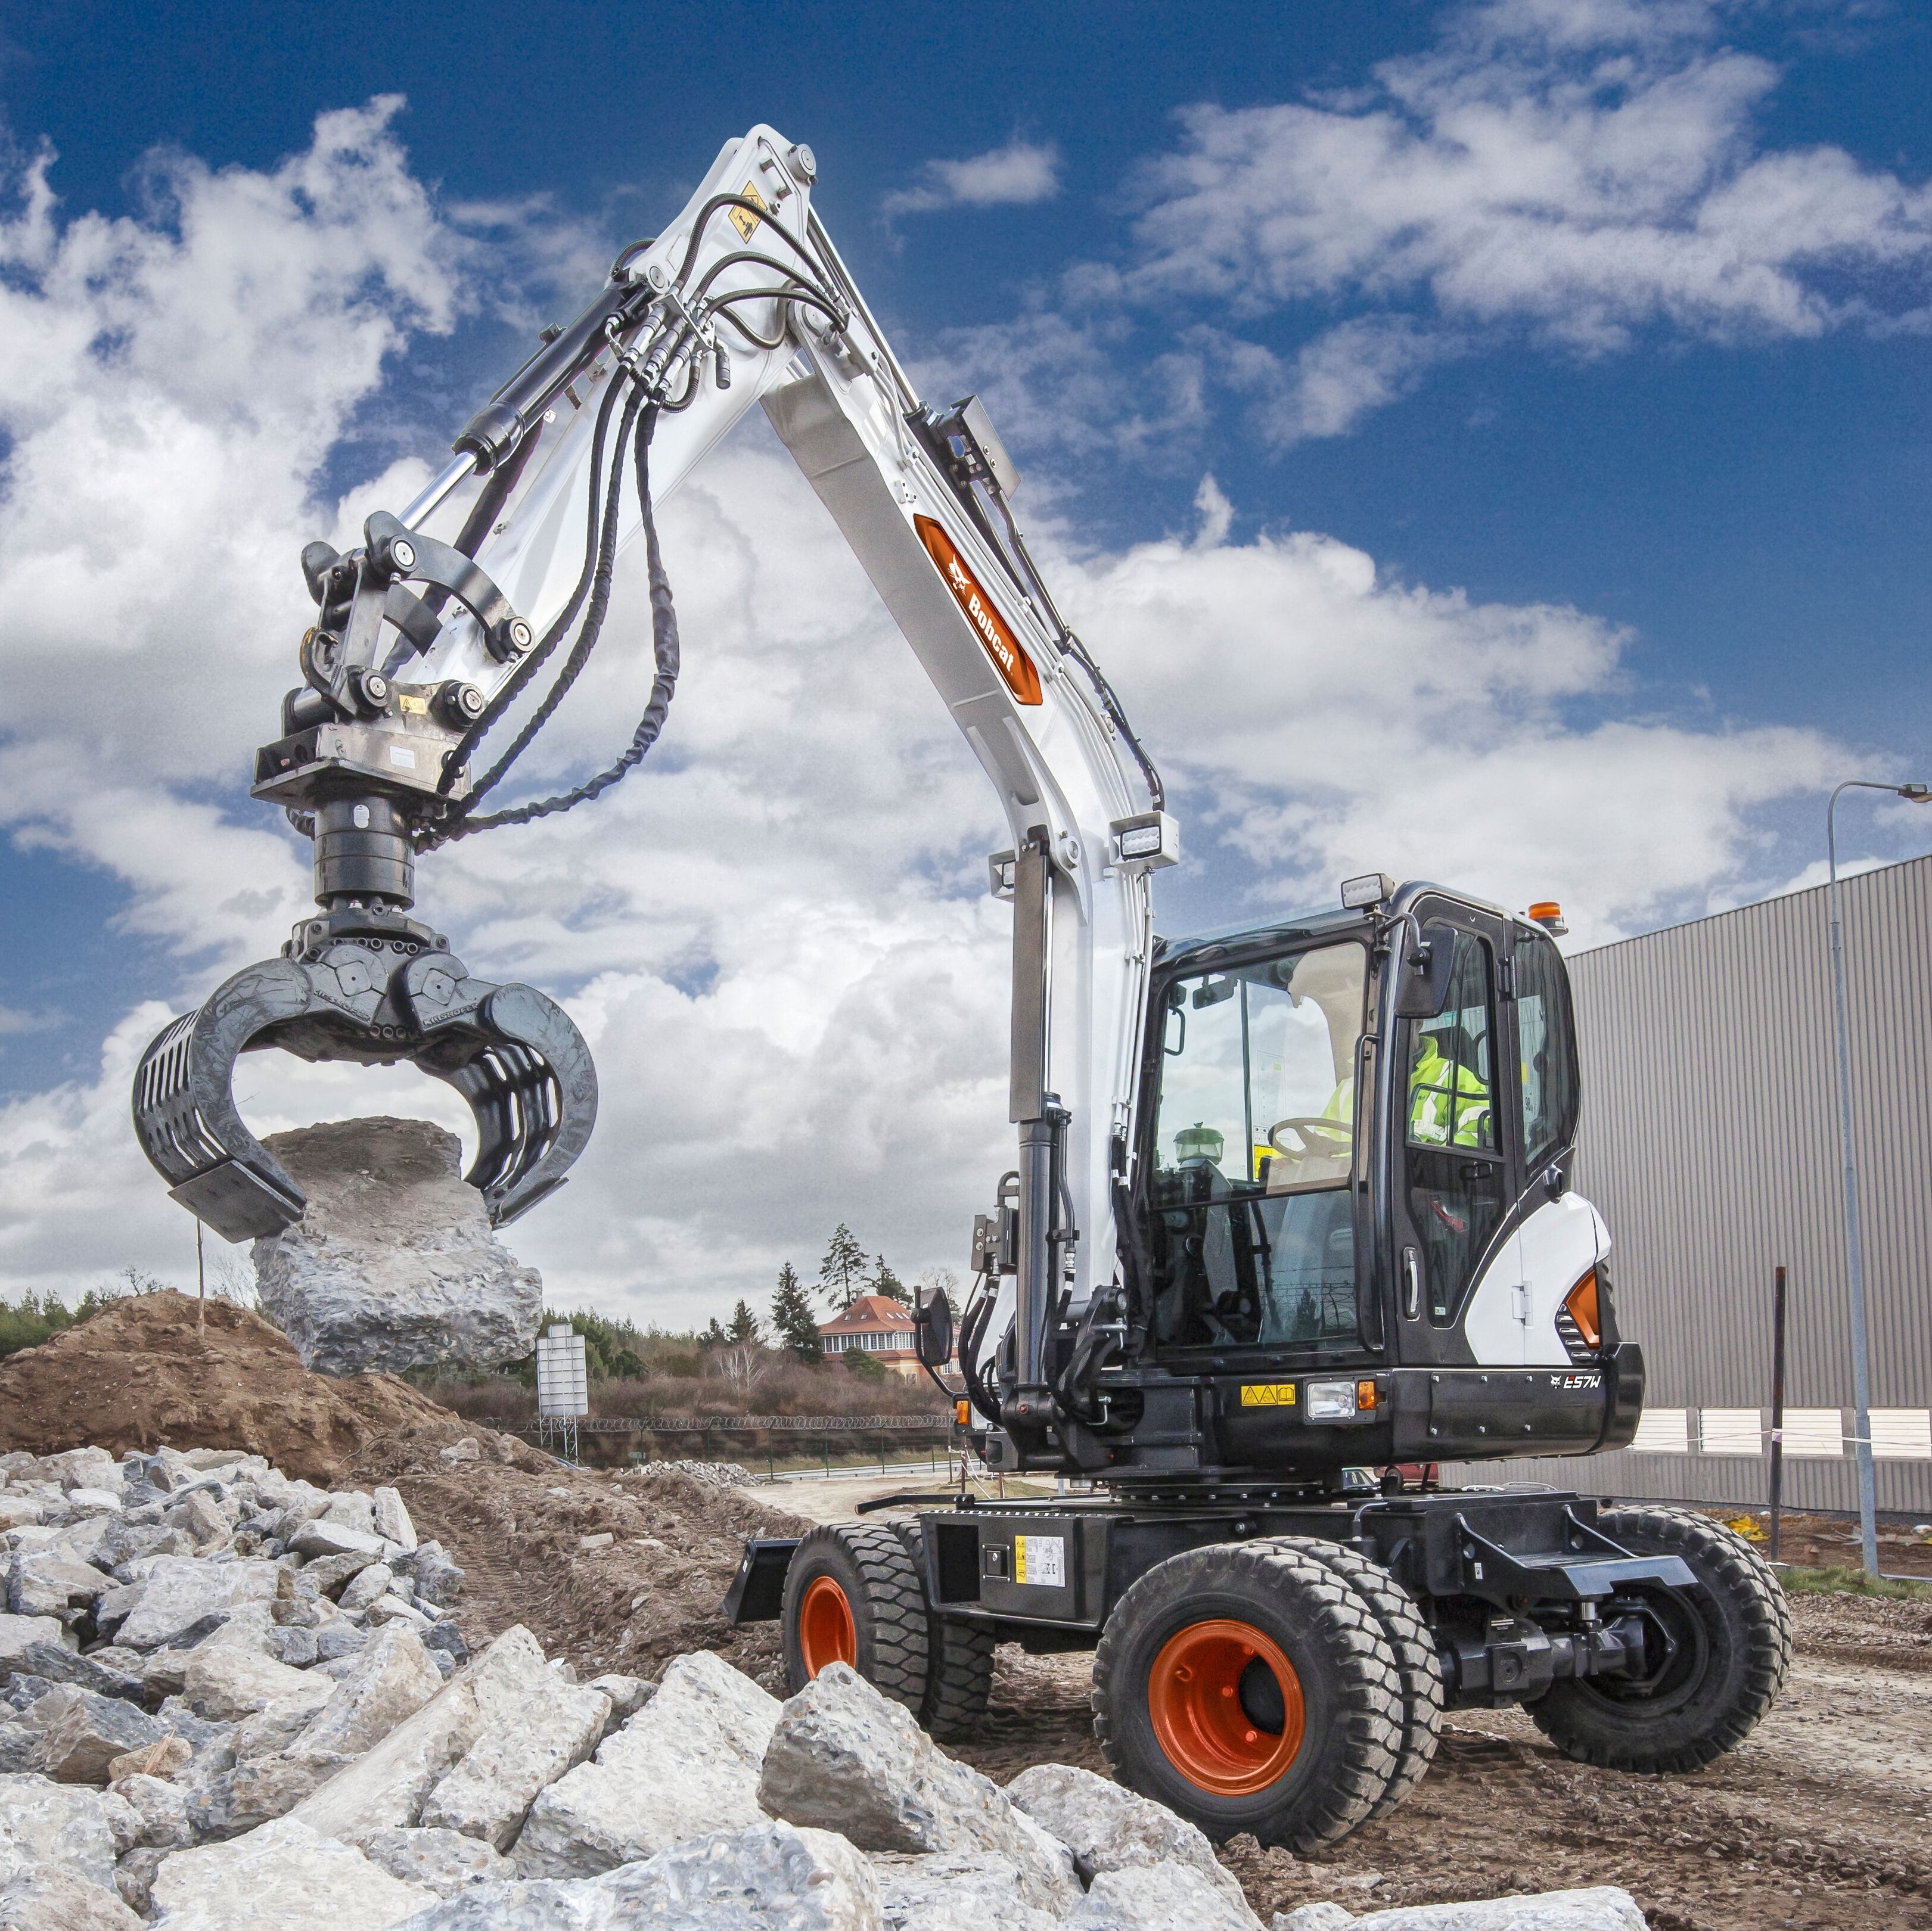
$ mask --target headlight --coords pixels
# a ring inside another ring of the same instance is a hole
[[[1353,1420],[1357,1412],[1357,1384],[1352,1379],[1310,1381],[1304,1387],[1304,1418],[1310,1422]]]

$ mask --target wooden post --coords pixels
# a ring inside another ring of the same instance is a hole
[[[1769,1483],[1770,1525],[1768,1547],[1769,1559],[1774,1562],[1779,1559],[1782,1495],[1783,1435],[1786,1367],[1786,1268],[1781,1264],[1775,1268],[1774,1285],[1771,1456]]]

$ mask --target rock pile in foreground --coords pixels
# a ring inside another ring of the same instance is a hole
[[[0,1923],[10,1931],[233,1931],[264,1925],[302,1931],[597,1931],[640,1924],[738,1931],[1261,1931],[1258,1921],[1198,1830],[1172,1813],[1085,1771],[1040,1765],[1002,1790],[931,1743],[906,1711],[838,1665],[783,1705],[712,1654],[679,1656],[655,1682],[616,1675],[580,1684],[518,1626],[471,1659],[443,1611],[462,1578],[434,1544],[420,1544],[394,1491],[330,1492],[288,1480],[260,1459],[217,1451],[111,1456],[85,1449],[55,1457],[0,1457],[8,1597],[0,1639]],[[1360,1921],[1368,1931],[1642,1931],[1626,1894],[1607,1890],[1383,1913]],[[1339,1931],[1348,1914],[1323,1905],[1276,1921],[1290,1931]]]
[[[291,1339],[306,1367],[336,1376],[428,1368],[485,1369],[528,1356],[534,1348],[542,1314],[542,1282],[536,1270],[520,1266],[490,1227],[480,1195],[461,1180],[460,1144],[454,1135],[422,1120],[381,1117],[329,1123],[272,1136],[264,1143],[308,1196],[302,1220],[280,1234],[254,1243],[254,1257],[262,1307]]]

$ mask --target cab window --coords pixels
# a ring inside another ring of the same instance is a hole
[[[1522,1107],[1526,1165],[1532,1173],[1574,1139],[1576,1127],[1578,1084],[1566,970],[1555,945],[1540,935],[1519,940],[1514,955],[1518,1037],[1522,1066]]]
[[[1445,1010],[1436,1018],[1408,1023],[1406,1137],[1409,1219],[1420,1237],[1431,1320],[1444,1324],[1455,1319],[1504,1212],[1504,1176],[1494,1097],[1493,973],[1490,949],[1479,937],[1458,932]]]
[[[1177,1347],[1278,1342],[1352,1345],[1356,1336],[1354,1246],[1349,1181],[1355,1160],[1357,1048],[1364,1028],[1366,954],[1353,941],[1173,981],[1164,993],[1162,1054],[1150,1184],[1156,1342]]]

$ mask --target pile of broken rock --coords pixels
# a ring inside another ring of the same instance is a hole
[[[838,1664],[784,1705],[714,1654],[679,1656],[656,1682],[614,1675],[580,1684],[518,1626],[469,1660],[440,1610],[460,1572],[414,1534],[396,1496],[314,1491],[245,1456],[9,1457],[0,1506],[13,1510],[7,1620],[0,1623],[0,1669],[11,1717],[0,1738],[0,1927],[26,1931],[233,1931],[262,1925],[307,1931],[593,1931],[635,1924],[743,1931],[1261,1931],[1237,1884],[1191,1824],[1085,1770],[1038,1765],[1004,1791],[930,1742],[908,1712]],[[1642,1931],[1625,1894],[1603,1891],[1508,1902],[1550,1907],[1537,1917],[1453,1921]],[[1347,1915],[1325,1904],[1276,1921],[1293,1931],[1332,1931]],[[1427,1911],[1362,1921],[1360,1931],[1428,1921]]]

